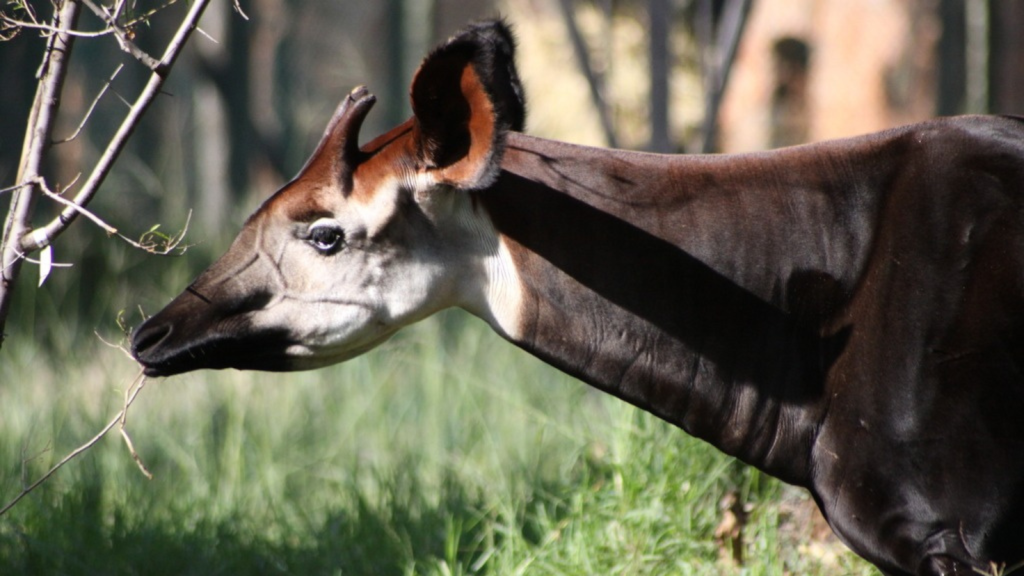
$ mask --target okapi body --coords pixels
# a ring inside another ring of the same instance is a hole
[[[302,370],[339,362],[372,349],[400,328],[446,307],[459,306],[487,321],[502,336],[569,374],[651,412],[763,471],[809,490],[838,537],[888,575],[972,574],[993,562],[1011,564],[1024,560],[1024,123],[1008,117],[963,117],[938,120],[861,137],[745,155],[658,155],[578,146],[521,134],[526,109],[514,64],[512,38],[503,22],[472,25],[426,57],[411,85],[413,118],[360,148],[357,131],[375,99],[362,87],[343,100],[306,167],[252,215],[227,253],[134,334],[133,353],[149,375],[164,376],[202,368]]]

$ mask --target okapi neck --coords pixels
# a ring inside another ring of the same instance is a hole
[[[689,252],[681,234],[666,233],[675,217],[665,208],[678,204],[686,168],[679,160],[577,147],[520,136],[511,142],[499,181],[479,197],[510,251],[524,287],[520,323],[513,342],[564,371],[679,426],[730,454],[794,484],[807,483],[807,461],[823,396],[824,372],[841,346],[842,336],[822,337],[806,323],[721,272],[742,269],[743,262],[706,262]],[[700,202],[693,202],[682,210],[700,210]],[[650,169],[651,160],[664,162],[655,172]]]

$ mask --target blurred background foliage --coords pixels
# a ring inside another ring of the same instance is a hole
[[[245,19],[225,0],[211,5],[196,35],[90,208],[130,237],[154,228],[175,234],[192,210],[185,257],[158,257],[139,252],[81,219],[55,246],[55,259],[74,266],[56,269],[41,289],[30,266],[22,274],[0,359],[0,487],[6,500],[115,414],[135,365],[95,337],[120,340],[119,317],[130,325],[161,306],[224,249],[248,213],[299,170],[337,104],[354,85],[366,84],[380,99],[363,128],[364,141],[408,117],[407,85],[424,53],[472,19],[503,14],[519,37],[519,66],[528,98],[528,133],[586,144],[661,151],[747,151],[865,132],[941,114],[968,112],[1024,113],[1024,2],[1009,0],[584,0],[240,0]],[[872,573],[844,554],[813,516],[807,498],[613,399],[600,396],[519,352],[464,315],[451,312],[399,335],[382,350],[339,367],[296,376],[199,372],[147,387],[131,417],[137,444],[157,479],[148,483],[113,438],[78,461],[0,521],[0,573],[272,573],[831,574]],[[46,169],[50,182],[66,185],[93,163],[148,74],[108,37],[78,40],[64,94],[56,137],[72,133],[117,63],[126,65],[76,140],[55,146]],[[30,30],[0,45],[0,189],[13,183],[43,41]],[[139,47],[158,53],[188,6],[178,0],[135,32]],[[738,565],[718,532],[729,515],[724,497],[737,498],[749,532],[740,548],[756,561]],[[733,59],[729,59],[729,23],[738,23]],[[52,218],[56,206],[39,203],[39,222]],[[79,28],[96,29],[101,23],[84,13]],[[47,2],[32,2],[41,19],[52,9]]]

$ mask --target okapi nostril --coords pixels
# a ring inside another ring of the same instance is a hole
[[[147,322],[140,326],[133,336],[132,341],[132,355],[137,359],[139,359],[140,354],[144,354],[165,339],[173,330],[172,326],[168,324],[151,325]]]

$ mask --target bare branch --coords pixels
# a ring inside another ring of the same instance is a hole
[[[13,2],[13,9],[16,13],[18,10],[25,12],[30,21],[34,23],[40,23],[30,2],[24,1],[19,3],[17,2]]]
[[[67,34],[56,34],[48,38],[41,66],[37,90],[29,118],[15,182],[23,183],[40,175],[42,162],[49,147],[55,118],[67,69],[67,65],[74,38]],[[21,248],[21,243],[30,228],[35,196],[32,186],[22,186],[16,190],[10,202],[0,241],[0,345],[3,340],[3,330],[12,299],[12,291],[19,273],[22,253],[29,251]],[[53,20],[56,28],[74,28],[79,14],[79,3],[74,0],[65,0]]]
[[[91,211],[75,203],[58,192],[51,191],[43,177],[37,177],[31,181],[21,184],[21,186],[36,185],[45,196],[80,213],[92,221],[109,235],[115,235],[131,246],[155,255],[166,255],[179,250],[179,254],[184,253],[189,246],[180,247],[189,227],[192,213],[188,213],[183,229],[176,234],[171,236],[157,232],[158,226],[155,226],[141,236],[138,242],[120,233],[117,228],[113,227]],[[27,235],[38,249],[45,248],[50,245],[51,241],[42,230],[37,229]],[[77,175],[75,179],[64,189],[67,190],[74,186],[78,179]],[[30,262],[35,261],[22,255],[22,258]],[[69,265],[53,263],[54,266],[71,266]]]
[[[0,26],[0,31],[12,30],[9,36],[0,35],[0,40],[6,41],[17,37],[23,27],[9,24],[5,21],[15,21],[4,14],[0,13],[0,20],[2,20],[2,26]],[[35,14],[31,5],[27,2],[23,2],[23,3],[15,5],[15,10],[21,9],[26,13],[31,22],[38,23],[38,19]]]
[[[117,157],[135,128],[140,118],[159,93],[168,72],[177,58],[210,0],[195,0],[174,37],[168,45],[160,61],[160,66],[154,70],[147,85],[131,107],[128,114],[104,151],[86,182],[73,200],[74,204],[80,207],[86,206],[93,197],[107,175]],[[49,243],[64,231],[79,213],[77,209],[67,207],[58,217],[39,229]],[[26,252],[37,249],[36,240],[28,236],[22,236],[22,249]]]
[[[87,442],[73,450],[33,483],[26,487],[0,510],[0,516],[2,516],[26,496],[48,479],[66,464],[98,443],[112,428],[120,423],[123,428],[127,411],[141,390],[146,380],[144,374],[140,371],[133,381],[132,386],[128,389],[135,391],[130,395],[126,395],[125,403],[121,410],[103,429]],[[133,448],[133,457],[137,456]]]
[[[6,26],[0,26],[0,42],[4,42],[12,40],[18,36],[21,30],[17,28],[13,28]]]
[[[123,64],[118,66],[106,82],[87,110],[83,118],[74,132],[66,138],[54,141],[54,145],[68,142],[74,140],[80,133],[91,116],[96,106],[100,100],[105,94],[113,81],[117,76],[123,67]]]
[[[107,234],[112,235],[117,234],[118,230],[107,223],[90,211],[83,207],[57,193],[50,190],[43,177],[35,177],[31,182],[39,187],[40,191],[49,198],[78,212],[87,217],[104,230]],[[37,249],[44,248],[50,244],[50,239],[43,236],[45,243],[34,241]],[[34,231],[30,236],[36,235],[38,231]],[[74,183],[68,186],[69,189]]]

